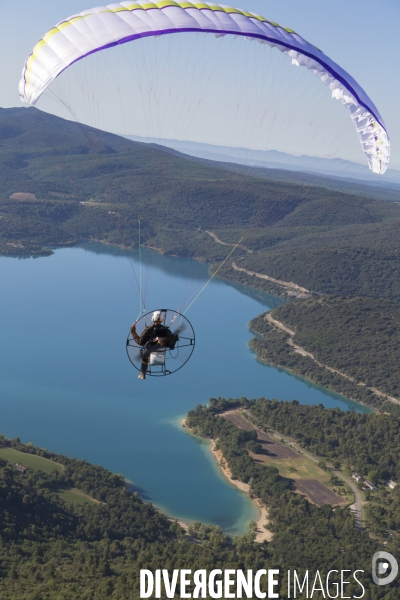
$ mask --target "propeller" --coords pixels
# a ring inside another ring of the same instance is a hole
[[[173,331],[173,333],[174,335],[178,335],[183,332],[187,329],[187,324],[183,322],[178,328]]]
[[[141,362],[141,358],[140,351],[137,351],[133,354],[130,353],[129,356],[132,361],[132,362],[137,363],[137,362]]]

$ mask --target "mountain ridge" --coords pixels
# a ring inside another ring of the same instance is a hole
[[[373,174],[366,165],[337,158],[325,158],[302,155],[297,156],[274,150],[254,150],[243,147],[236,147],[222,146],[191,141],[182,141],[165,138],[156,139],[134,135],[124,135],[125,138],[142,143],[152,143],[174,149],[184,154],[188,154],[195,157],[215,161],[228,162],[265,169],[273,169],[299,171],[316,175],[333,177],[372,186],[395,189],[400,191],[400,171],[395,169],[389,169],[383,177]]]
[[[92,239],[128,249],[138,245],[138,224],[140,219],[142,244],[159,249],[161,253],[195,258],[219,265],[227,258],[227,245],[233,245],[245,235],[245,240],[235,252],[234,260],[245,270],[267,276],[275,280],[290,281],[315,293],[385,297],[396,301],[400,300],[400,243],[397,232],[400,219],[398,191],[374,188],[322,177],[282,170],[254,168],[193,157],[159,145],[132,141],[33,109],[0,109],[0,253],[4,255],[30,256],[48,254],[56,247],[76,244],[83,240]],[[272,291],[265,281],[234,270],[229,260],[218,273],[223,277],[265,291]],[[210,230],[222,244],[209,235]]]

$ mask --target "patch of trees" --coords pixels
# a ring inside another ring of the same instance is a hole
[[[397,486],[392,490],[382,487],[375,493],[368,494],[368,502],[365,507],[365,512],[366,522],[371,532],[382,539],[386,539],[386,544],[389,543],[392,548],[398,552],[400,545],[400,491]]]

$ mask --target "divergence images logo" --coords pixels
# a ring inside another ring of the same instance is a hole
[[[394,581],[398,573],[398,564],[395,558],[391,554],[381,551],[374,554],[372,562],[372,577],[375,584],[383,586],[389,584]]]

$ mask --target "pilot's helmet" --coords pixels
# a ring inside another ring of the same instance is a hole
[[[152,319],[153,323],[160,322],[164,322],[165,320],[165,316],[162,312],[158,310],[159,311],[154,311],[152,315]]]

